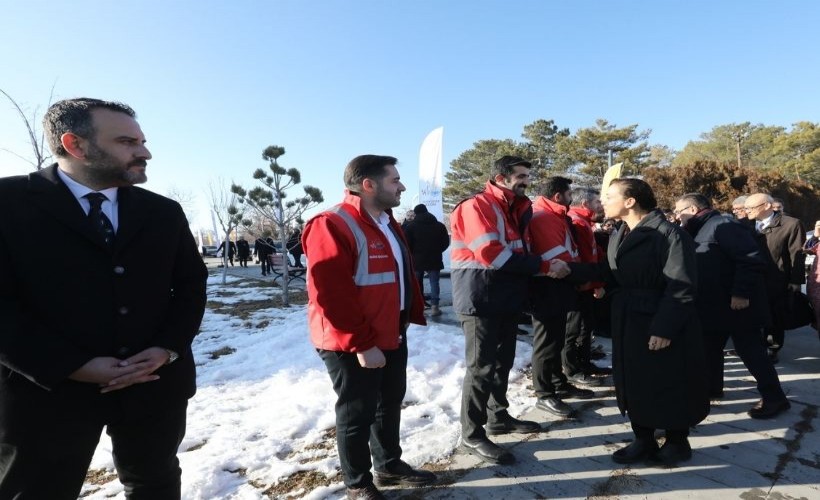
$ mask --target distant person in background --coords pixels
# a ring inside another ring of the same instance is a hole
[[[288,251],[293,255],[295,263],[294,264],[295,267],[304,267],[301,261],[303,250],[301,240],[301,236],[302,234],[301,229],[297,228],[290,236],[287,242]]]
[[[749,218],[755,221],[759,241],[770,257],[766,283],[768,297],[772,318],[772,325],[763,330],[769,346],[769,354],[774,362],[778,361],[778,351],[782,348],[785,336],[784,331],[790,312],[790,294],[800,291],[805,279],[805,254],[802,249],[805,242],[805,232],[801,220],[773,211],[773,197],[764,193],[757,193],[749,196],[745,202],[745,208]]]
[[[237,256],[240,267],[247,268],[250,257],[250,245],[248,241],[243,237],[236,242]]]
[[[820,220],[815,222],[813,234],[806,242],[804,249],[804,253],[815,256],[807,276],[807,294],[812,304],[816,316],[814,327],[820,331]]]
[[[228,246],[227,259],[230,264],[230,266],[234,266],[234,259],[237,249],[236,244],[232,241],[228,241]],[[225,240],[220,245],[217,250],[217,254],[225,251]]]
[[[732,214],[735,219],[742,220],[747,220],[747,216],[744,203],[749,196],[743,195],[736,198],[732,201]]]
[[[403,231],[406,230],[407,226],[413,221],[416,215],[414,211],[415,210],[408,210],[405,215],[404,221],[402,222],[401,227]]]
[[[268,275],[271,271],[271,265],[269,257],[271,255],[273,248],[268,242],[266,238],[260,237],[255,241],[254,248],[254,256],[256,256],[260,263],[261,269],[261,274],[264,276]]]
[[[429,212],[424,204],[418,204],[413,210],[415,216],[413,220],[403,228],[414,261],[416,276],[423,290],[423,278],[426,272],[430,285],[430,292],[431,316],[438,316],[442,314],[439,307],[440,299],[440,271],[444,268],[442,255],[449,245],[449,237],[446,227]]]
[[[779,213],[784,214],[785,214],[784,207],[784,203],[782,199],[778,198],[772,198],[772,210]]]

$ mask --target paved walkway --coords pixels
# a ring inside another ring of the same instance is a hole
[[[806,328],[789,332],[777,368],[784,388],[792,404],[791,410],[772,420],[753,420],[745,413],[759,398],[753,380],[737,356],[726,357],[726,397],[713,405],[711,413],[692,433],[690,438],[694,451],[693,460],[678,468],[660,468],[643,465],[621,467],[610,459],[611,453],[633,438],[628,421],[618,413],[611,387],[596,388],[597,398],[585,401],[567,400],[581,411],[576,419],[561,419],[533,408],[522,417],[543,423],[545,431],[538,434],[501,436],[492,438],[517,456],[517,463],[509,466],[487,465],[457,450],[439,473],[441,479],[437,487],[414,490],[385,490],[387,498],[434,499],[534,499],[538,498],[587,499],[676,499],[681,498],[710,499],[739,498],[745,500],[768,499],[820,499],[820,440],[818,410],[820,406],[820,344],[816,331]],[[443,315],[435,320],[458,325],[451,307],[450,280],[442,278]],[[230,274],[262,278],[257,265],[247,269],[229,268]],[[599,340],[609,353],[608,339]]]
[[[541,422],[546,430],[540,434],[493,437],[495,441],[513,451],[519,462],[510,466],[488,465],[457,450],[446,469],[440,473],[445,486],[423,492],[397,491],[397,498],[453,499],[616,498],[788,499],[820,499],[820,440],[818,410],[820,406],[820,342],[815,331],[807,327],[789,332],[777,368],[783,386],[792,404],[792,409],[772,420],[753,420],[745,413],[759,398],[754,381],[738,357],[726,357],[726,398],[713,404],[711,414],[693,430],[690,439],[694,451],[693,460],[678,468],[661,468],[640,464],[624,468],[611,460],[610,454],[633,438],[627,418],[621,417],[614,400],[614,390],[610,387],[595,388],[597,399],[567,401],[580,410],[577,419],[562,419],[533,408],[521,417]],[[448,306],[442,322],[456,322]],[[608,339],[599,339],[609,353]]]

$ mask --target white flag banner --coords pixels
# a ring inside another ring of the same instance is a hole
[[[428,134],[421,146],[419,156],[419,203],[426,205],[428,212],[434,215],[438,221],[443,222],[443,210],[442,187],[443,180],[442,165],[442,155],[443,127],[439,127]]]

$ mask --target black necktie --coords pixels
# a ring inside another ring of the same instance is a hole
[[[112,223],[102,210],[102,202],[108,200],[106,196],[97,192],[92,192],[84,196],[90,203],[91,208],[88,214],[88,218],[93,227],[100,235],[106,244],[110,249],[113,245],[115,232]]]

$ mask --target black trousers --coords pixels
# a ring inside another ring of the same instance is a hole
[[[518,313],[488,317],[459,315],[465,337],[465,353],[466,371],[463,383],[461,415],[462,438],[467,439],[477,439],[487,437],[483,427],[486,423],[504,420],[508,415],[507,410],[509,403],[506,396],[510,370],[514,363],[518,328]]]
[[[371,466],[380,471],[390,470],[400,459],[402,452],[399,439],[401,405],[406,391],[406,370],[408,353],[405,332],[401,331],[403,340],[398,350],[384,351],[386,363],[383,368],[361,368],[355,353],[318,350],[326,366],[338,398],[335,406],[337,443],[344,483],[348,488],[360,488],[372,484]]]
[[[270,260],[269,255],[265,254],[259,254],[261,269],[263,275],[269,274],[271,271],[271,264]]]
[[[566,383],[567,379],[562,370],[562,353],[565,343],[567,320],[567,315],[564,310],[555,314],[543,314],[537,310],[532,314],[533,334],[532,375],[535,392],[538,398],[554,397],[558,386]]]
[[[115,466],[128,500],[180,500],[181,474],[176,452],[185,434],[187,401],[168,406],[156,405],[134,414],[133,405],[123,405],[123,393],[116,392],[79,401],[70,401],[70,395],[50,393],[25,381],[18,381],[13,388],[4,383],[0,413],[0,499],[31,500],[76,500],[81,490],[90,463],[104,426],[112,441]]]
[[[728,329],[704,332],[704,343],[710,393],[714,395],[722,393],[724,385],[724,363],[723,350],[728,339],[731,338],[736,352],[757,383],[757,387],[763,400],[769,402],[780,402],[786,399],[774,366],[766,351],[766,344],[762,341],[759,328],[747,328],[743,329]]]
[[[564,373],[570,376],[582,374],[588,372],[590,363],[592,332],[595,327],[593,291],[578,292],[576,307],[567,313],[565,343],[561,355]]]

